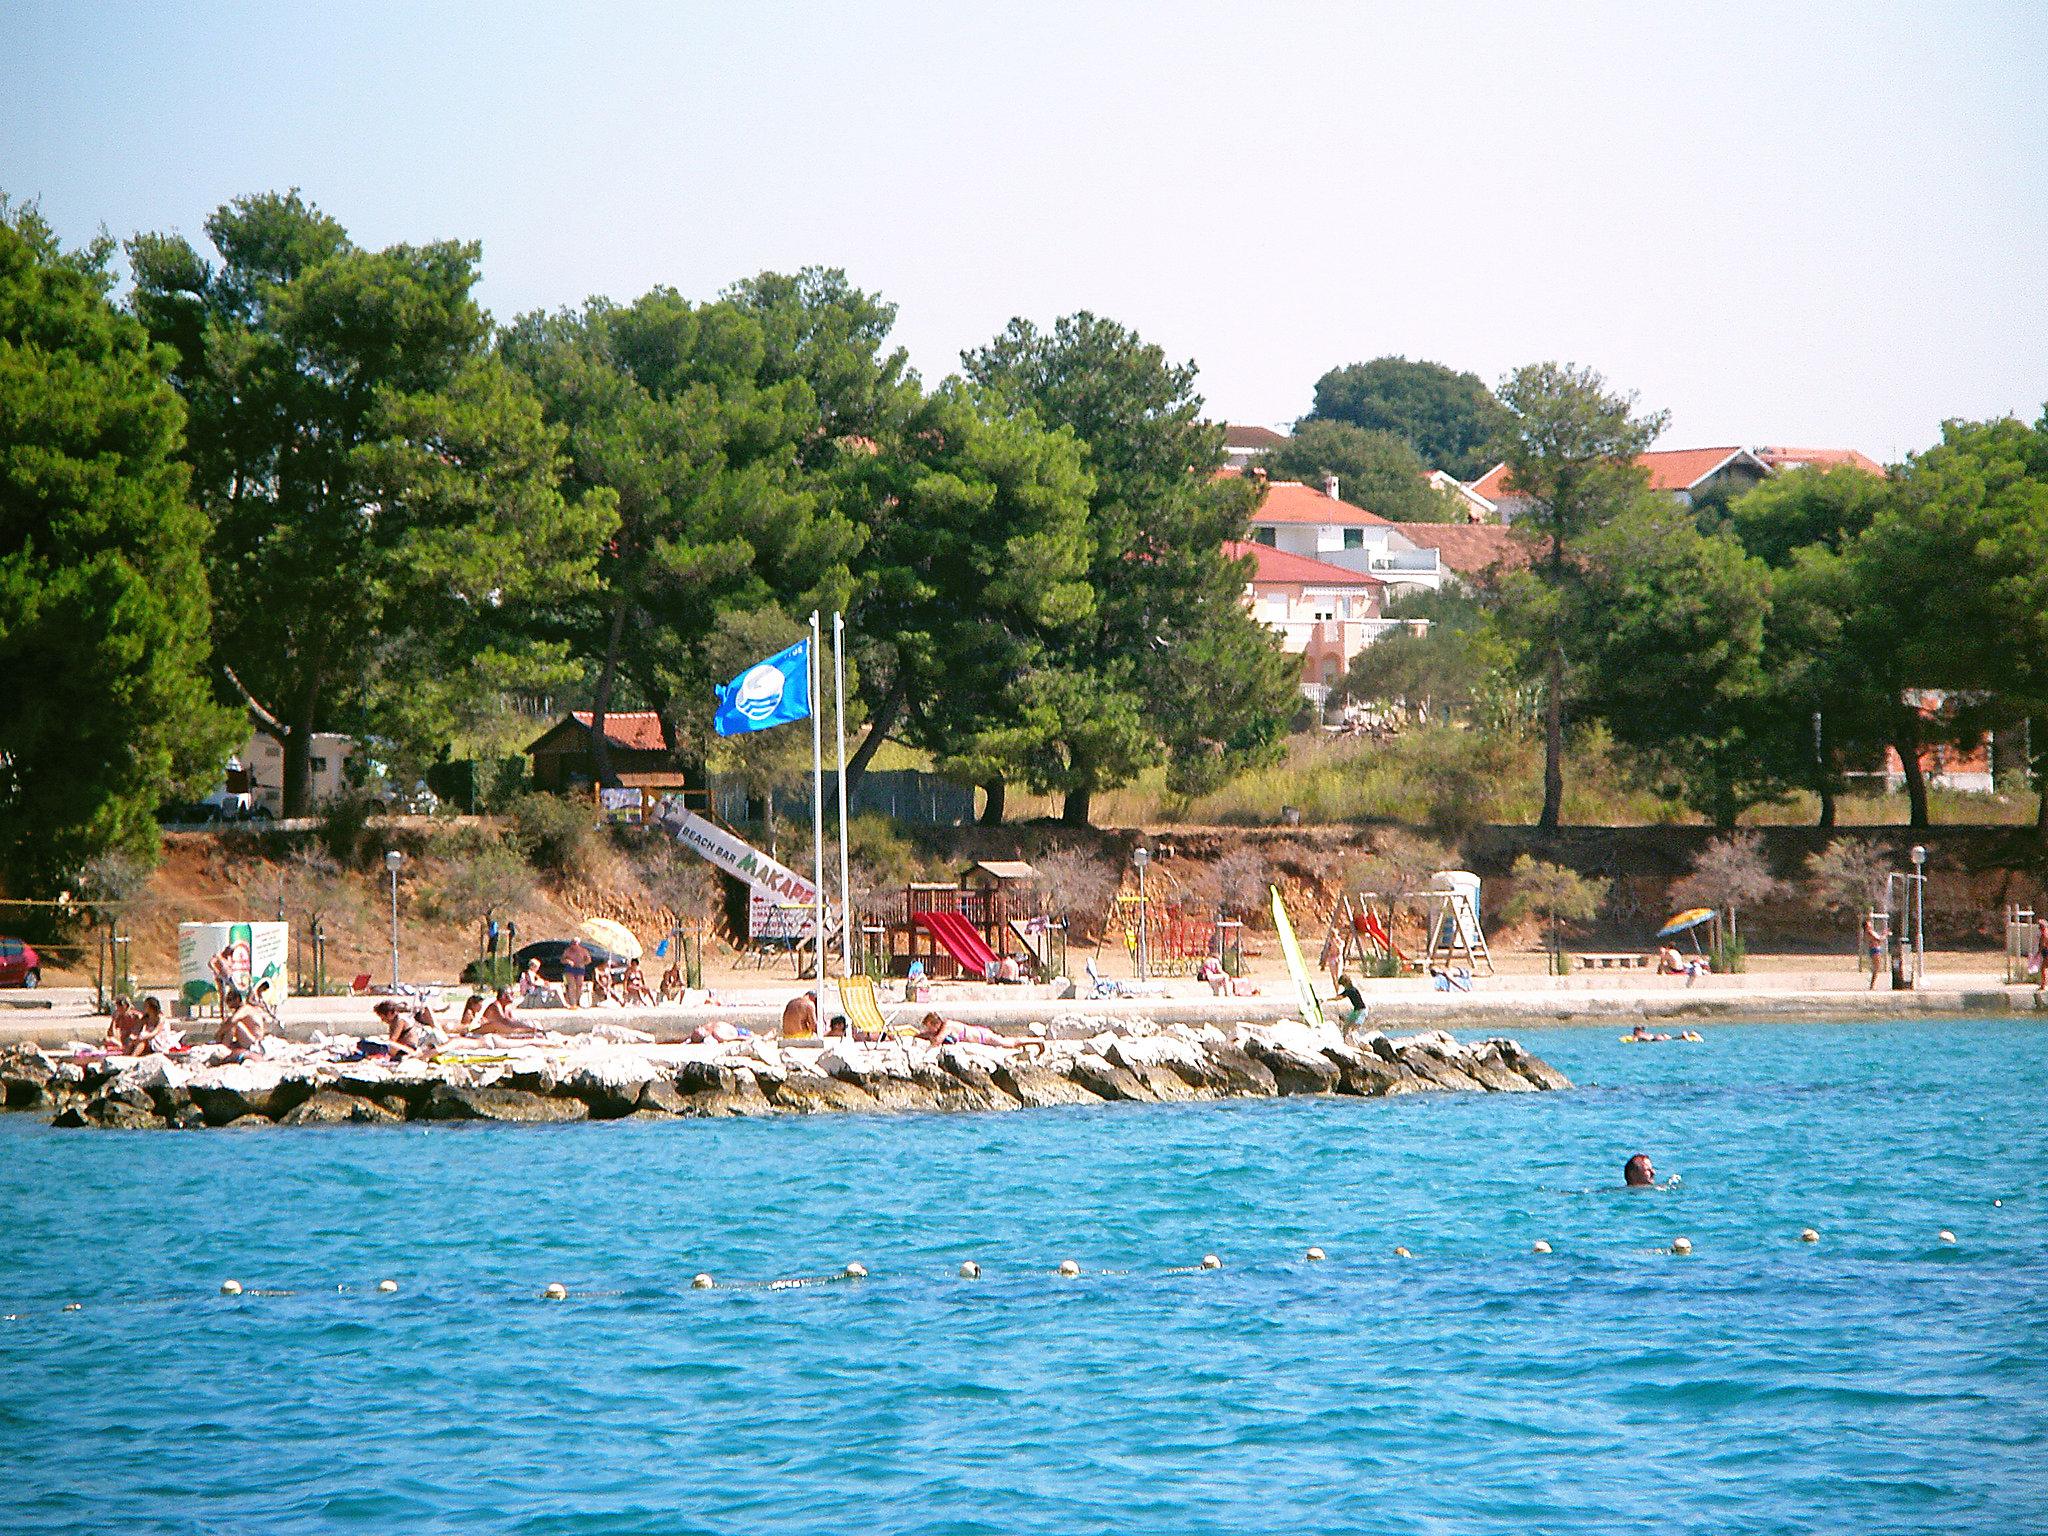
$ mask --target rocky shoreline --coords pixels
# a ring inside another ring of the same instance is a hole
[[[485,1051],[463,1060],[392,1065],[324,1058],[311,1046],[285,1059],[198,1066],[163,1056],[80,1060],[21,1044],[0,1049],[0,1099],[7,1110],[43,1115],[58,1126],[145,1129],[479,1121],[525,1123],[850,1112],[984,1111],[1122,1102],[1150,1103],[1300,1095],[1379,1097],[1428,1092],[1527,1092],[1569,1088],[1569,1079],[1509,1038],[1462,1044],[1439,1030],[1395,1039],[1376,1031],[1349,1035],[1284,1023],[1124,1032],[1041,1042],[1029,1051],[900,1041],[800,1046],[762,1037],[709,1045],[617,1044],[586,1039]]]

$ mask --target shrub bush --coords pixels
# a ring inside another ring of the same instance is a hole
[[[511,825],[511,838],[526,861],[539,870],[557,876],[575,876],[588,870],[595,842],[595,815],[585,806],[549,793],[528,793],[513,799],[505,809]]]

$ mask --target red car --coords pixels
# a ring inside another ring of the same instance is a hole
[[[37,951],[22,940],[0,935],[0,986],[19,986],[34,988],[41,984],[41,961]]]

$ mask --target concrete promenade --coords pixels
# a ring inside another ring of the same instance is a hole
[[[1435,991],[1425,979],[1374,980],[1363,983],[1376,1027],[1514,1030],[1612,1020],[1626,1028],[1637,1021],[1841,1020],[1965,1016],[2038,1016],[2048,1023],[2048,1009],[2031,985],[2007,985],[1997,972],[1930,971],[1917,991],[1867,990],[1864,977],[1839,969],[1703,977],[1690,987],[1681,978],[1593,972],[1562,978],[1518,974],[1476,978],[1469,993]],[[1206,987],[1182,979],[1166,983],[1164,996],[1093,999],[1059,996],[1049,987],[938,984],[929,1003],[904,1003],[898,982],[881,986],[883,1007],[892,1023],[913,1023],[931,1008],[953,1018],[1021,1032],[1036,1024],[1060,1036],[1089,1034],[1116,1021],[1198,1025],[1270,1021],[1295,1016],[1294,996],[1283,980],[1266,977],[1257,996],[1215,998]],[[783,1003],[803,986],[785,978],[775,983],[717,987],[711,1001],[646,1008],[523,1009],[520,1016],[536,1026],[572,1034],[610,1023],[674,1041],[714,1018],[757,1032],[775,1029]],[[106,1026],[87,988],[0,993],[0,1044],[26,1040],[48,1047],[99,1038]],[[279,1011],[285,1035],[306,1040],[317,1032],[380,1033],[371,997],[288,998]],[[211,1036],[211,1019],[182,1024],[194,1040]],[[459,1001],[468,989],[449,989],[440,998]],[[453,1019],[453,1007],[444,1007],[436,1017]]]

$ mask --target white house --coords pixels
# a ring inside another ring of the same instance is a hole
[[[1256,464],[1267,454],[1289,440],[1285,432],[1262,426],[1238,424],[1225,424],[1226,465],[1231,469],[1244,470]]]
[[[1339,500],[1337,476],[1327,476],[1320,491],[1296,481],[1269,481],[1264,498],[1249,520],[1253,542],[1374,577],[1394,586],[1403,585],[1436,591],[1443,582],[1443,566],[1436,550],[1419,545],[1401,532],[1402,525]]]
[[[267,734],[256,731],[234,761],[246,779],[246,792],[251,795],[253,805],[277,816],[283,813],[284,754],[281,744]],[[337,797],[348,787],[344,769],[359,746],[352,736],[333,733],[315,733],[311,745],[310,803],[317,805]],[[236,766],[229,767],[227,788],[238,790]]]
[[[1304,693],[1320,702],[1339,681],[1358,652],[1387,633],[1403,629],[1426,631],[1428,621],[1391,619],[1382,616],[1389,585],[1378,576],[1257,543],[1227,543],[1223,552],[1233,559],[1248,558],[1254,562],[1245,597],[1252,614],[1281,636],[1284,649],[1302,658],[1301,682]]]

